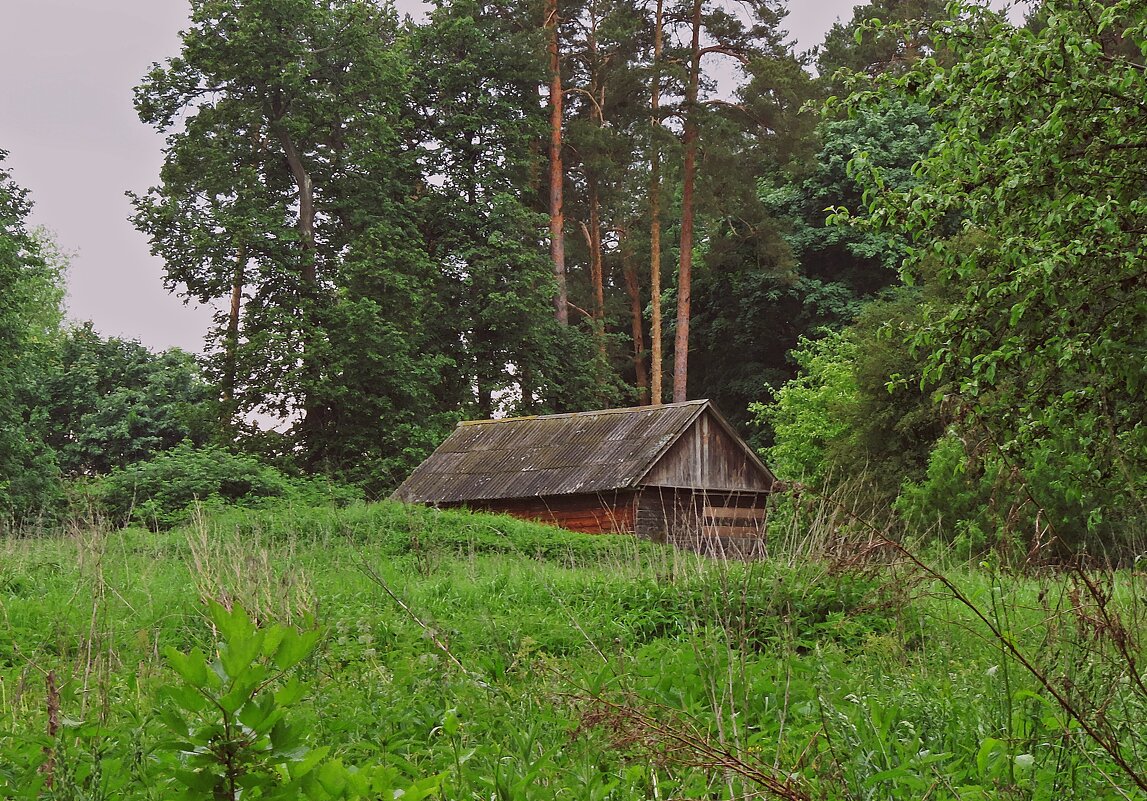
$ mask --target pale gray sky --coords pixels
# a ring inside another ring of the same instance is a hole
[[[132,211],[124,191],[143,192],[157,181],[162,155],[163,138],[139,122],[132,106],[132,90],[152,63],[176,55],[189,8],[185,0],[0,0],[0,22],[6,35],[0,61],[0,148],[11,153],[6,163],[16,182],[30,191],[35,207],[32,223],[50,228],[64,251],[73,255],[69,281],[69,313],[75,320],[92,320],[101,334],[136,339],[153,348],[179,347],[200,352],[211,310],[189,306],[162,288],[162,263],[149,255],[146,239],[126,220]],[[790,0],[789,30],[803,50],[818,44],[836,19],[849,17],[858,0]],[[402,0],[400,8],[416,8],[419,0]]]

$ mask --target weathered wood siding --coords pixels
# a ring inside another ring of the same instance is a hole
[[[669,535],[673,528],[676,491],[671,489],[653,488],[642,491],[637,497],[635,505],[635,533],[640,537],[661,543],[669,542]]]
[[[508,514],[516,518],[541,522],[559,526],[568,530],[591,534],[612,533],[632,534],[635,530],[636,493],[620,491],[615,493],[601,493],[561,496],[471,501],[464,504],[468,509]]]
[[[691,510],[699,522],[699,551],[734,558],[759,558],[765,555],[767,510],[767,495],[762,493],[746,493],[738,492],[726,493],[708,491],[693,494]]]
[[[613,533],[634,534],[646,539],[713,556],[743,559],[759,558],[764,555],[767,493],[697,491],[670,487],[649,487],[639,491],[467,502],[464,506],[474,510],[508,514],[517,518],[556,525],[571,531],[594,534]]]
[[[706,411],[682,434],[678,440],[656,463],[641,483],[647,487],[670,487],[722,491],[767,492],[771,487],[771,483],[737,441]]]
[[[649,487],[642,491],[635,504],[636,534],[652,541],[671,543],[677,547],[711,555],[735,558],[757,558],[764,555],[767,493],[697,491],[665,487]]]

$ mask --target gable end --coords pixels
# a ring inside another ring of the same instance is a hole
[[[744,441],[736,435],[729,424],[708,404],[702,413],[693,422],[653,464],[640,481],[641,486],[683,488],[730,492],[770,492],[776,479]]]

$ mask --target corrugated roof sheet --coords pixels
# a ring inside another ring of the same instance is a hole
[[[706,408],[707,399],[682,403],[566,414],[463,422],[394,493],[395,498],[411,502],[431,503],[589,493],[635,487],[651,466]]]

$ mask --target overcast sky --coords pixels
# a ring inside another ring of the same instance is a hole
[[[132,90],[152,64],[177,54],[188,11],[187,0],[0,0],[4,44],[0,52],[0,149],[10,151],[5,164],[18,184],[29,190],[35,206],[32,223],[50,228],[62,249],[72,255],[68,303],[71,318],[92,321],[101,334],[136,339],[153,348],[179,347],[200,352],[211,315],[210,310],[186,305],[162,286],[162,263],[148,254],[147,240],[126,221],[132,210],[124,191],[144,192],[158,180],[163,138],[137,120],[132,104]],[[857,0],[791,0],[787,26],[802,50],[815,46],[835,20],[849,17]],[[419,0],[404,0],[399,8],[414,9]]]

